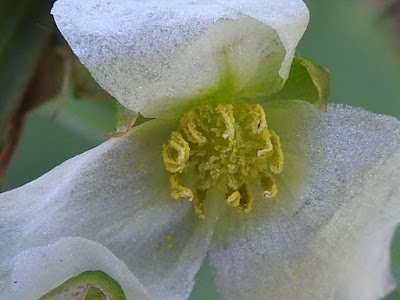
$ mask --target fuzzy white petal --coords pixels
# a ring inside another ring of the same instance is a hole
[[[243,1],[199,1],[177,0],[171,1],[113,0],[57,0],[52,10],[57,25],[73,50],[99,83],[125,106],[134,111],[139,111],[147,116],[163,116],[179,103],[184,104],[187,97],[193,97],[202,91],[215,86],[226,72],[227,62],[237,78],[234,88],[240,90],[251,84],[252,78],[262,76],[257,73],[261,69],[268,78],[261,86],[270,93],[281,86],[282,80],[287,78],[294,50],[308,23],[308,11],[302,0],[285,0],[249,1],[245,6]]]
[[[257,199],[250,214],[241,216],[228,210],[217,226],[210,257],[218,288],[224,299],[337,299],[343,300],[364,299],[377,299],[384,296],[395,285],[389,271],[390,243],[396,224],[400,222],[400,188],[398,184],[400,173],[400,122],[392,117],[376,115],[360,109],[336,105],[332,105],[327,113],[315,111],[307,104],[288,104],[285,108],[267,107],[270,125],[281,137],[285,158],[284,172],[277,180],[279,192],[277,197],[269,200]]]
[[[277,0],[234,0],[215,0],[219,3],[239,11],[260,21],[274,28],[286,50],[286,56],[279,72],[280,76],[285,79],[288,77],[291,63],[298,43],[303,35],[309,21],[309,13],[307,8],[303,1],[295,0],[275,1]]]
[[[62,164],[40,178],[22,187],[0,195],[0,283],[9,274],[13,257],[22,251],[35,247],[47,246],[66,236],[82,237],[100,243],[125,263],[151,296],[157,299],[187,299],[194,283],[193,279],[207,250],[212,230],[213,216],[204,223],[198,220],[189,201],[178,201],[171,199],[170,194],[168,172],[164,169],[161,157],[161,145],[168,139],[172,124],[153,120],[134,128],[129,136],[110,140],[103,144]]]
[[[140,300],[151,299],[146,294],[144,288],[124,263],[115,256],[106,248],[98,243],[83,238],[75,237],[65,237],[53,244],[41,247],[37,247],[23,251],[16,256],[13,260],[12,271],[6,283],[7,290],[2,293],[2,299],[38,299],[49,291],[62,284],[66,279],[74,277],[88,270],[101,270],[119,283],[127,299],[135,299]]]

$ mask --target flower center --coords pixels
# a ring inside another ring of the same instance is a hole
[[[173,199],[186,198],[192,201],[196,214],[201,218],[205,218],[204,204],[207,192],[215,188],[221,190],[225,195],[225,204],[247,213],[251,211],[253,199],[251,187],[258,182],[264,198],[273,198],[277,193],[277,187],[273,176],[282,172],[283,166],[283,154],[279,138],[274,131],[268,129],[265,112],[261,106],[235,102],[234,104],[204,104],[184,114],[180,120],[180,129],[171,133],[170,139],[162,148],[162,154],[165,166],[170,173],[171,195]]]

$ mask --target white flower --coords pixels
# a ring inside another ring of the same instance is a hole
[[[400,124],[396,119],[341,105],[331,105],[327,112],[321,112],[310,104],[298,101],[264,101],[265,97],[279,90],[287,78],[295,48],[308,23],[308,10],[300,0],[233,1],[223,0],[163,1],[103,0],[58,0],[52,11],[58,25],[71,47],[101,85],[128,108],[155,119],[135,127],[126,135],[113,139],[64,163],[33,182],[0,195],[0,290],[2,299],[37,299],[70,278],[88,270],[101,270],[119,282],[128,299],[186,299],[193,288],[195,274],[208,253],[218,290],[222,299],[376,299],[385,295],[394,285],[389,270],[389,245],[396,223],[400,222],[399,187],[397,180],[400,174]],[[225,142],[240,144],[245,151],[264,142],[252,164],[245,160],[252,155],[240,156],[230,165],[209,166],[210,159],[223,160]],[[201,127],[207,116],[207,109],[215,111],[211,127]],[[218,136],[206,149],[201,148],[203,137],[208,141]],[[171,199],[171,186],[173,196],[182,195],[194,201]],[[274,164],[283,162],[278,145],[284,153],[283,171]],[[221,154],[210,157],[214,145]],[[262,140],[253,141],[253,136],[262,135]],[[247,165],[250,176],[242,176]]]

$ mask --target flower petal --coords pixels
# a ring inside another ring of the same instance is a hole
[[[119,283],[127,299],[151,299],[146,294],[144,288],[123,262],[119,259],[106,248],[98,243],[83,238],[73,237],[65,237],[53,244],[46,246],[33,248],[22,252],[13,259],[13,265],[11,273],[6,284],[7,289],[2,294],[3,299],[27,299],[27,294],[32,299],[38,299],[52,289],[58,286],[64,282],[66,278],[70,278],[88,270],[102,270]]]
[[[208,248],[214,220],[211,213],[207,221],[201,221],[194,215],[191,202],[172,200],[170,196],[169,175],[164,168],[161,157],[161,146],[168,138],[173,124],[153,120],[133,128],[130,134],[117,139],[112,139],[99,146],[64,163],[38,179],[22,187],[0,195],[0,217],[2,224],[0,228],[0,282],[10,272],[12,258],[20,252],[33,247],[46,246],[55,242],[65,236],[73,236],[82,237],[100,243],[127,265],[152,297],[160,299],[187,299],[194,283],[194,277]]]
[[[286,103],[284,107],[266,107],[269,127],[273,129],[280,135],[285,157],[284,173],[277,178],[278,196],[270,200],[255,199],[251,214],[239,215],[229,210],[221,217],[215,231],[210,258],[218,287],[223,299],[378,299],[395,286],[389,272],[389,255],[390,243],[396,223],[400,222],[400,188],[398,184],[400,173],[400,122],[394,118],[370,113],[361,109],[337,105],[331,105],[327,113],[319,112],[306,103]]]
[[[286,50],[286,56],[279,72],[280,76],[285,79],[288,77],[292,59],[295,53],[295,50],[309,22],[309,13],[307,8],[303,1],[293,0],[265,0],[261,1],[257,0],[215,0],[219,3],[239,11],[264,23],[275,29],[282,43]]]
[[[295,48],[306,27],[308,20],[308,12],[302,0],[285,0],[249,1],[197,1],[177,0],[173,1],[91,0],[58,0],[54,5],[52,12],[59,28],[73,50],[99,83],[125,106],[133,111],[140,112],[146,116],[164,116],[171,109],[176,109],[176,100],[185,105],[184,100],[199,95],[202,91],[216,87],[228,71],[235,75],[234,88],[240,90],[249,85],[260,85],[250,81],[262,75],[268,75],[267,79],[262,80],[262,88],[271,93],[282,87],[282,80],[287,78]]]

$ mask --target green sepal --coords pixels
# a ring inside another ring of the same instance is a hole
[[[327,101],[329,93],[329,72],[320,64],[311,60],[297,57],[294,57],[291,67],[290,74],[282,89],[276,93],[264,98],[263,101],[276,100],[302,100],[314,104],[318,107],[325,110],[327,107]]]
[[[81,273],[77,276],[67,280],[62,284],[38,299],[39,300],[70,299],[72,296],[77,297],[81,297],[75,299],[90,300],[101,300],[105,299],[122,300],[126,300],[125,294],[118,283],[104,272],[98,271],[89,271]]]
[[[130,123],[132,118],[136,113],[120,104],[120,103],[116,101],[114,107],[114,117],[117,129],[123,128],[129,125]],[[146,118],[140,114],[135,122],[135,124],[131,127],[134,127],[144,123],[153,119],[154,118]]]

